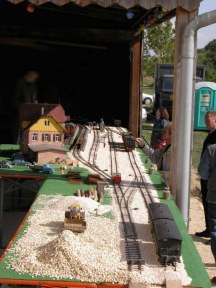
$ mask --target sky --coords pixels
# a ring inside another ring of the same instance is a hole
[[[207,26],[198,30],[197,39],[197,48],[199,49],[203,48],[210,42],[215,39],[216,39],[216,24],[212,24],[212,25]],[[201,1],[199,9],[199,15],[213,10],[216,10],[216,0],[204,0],[202,1]]]
[[[197,32],[197,48],[199,49],[203,48],[210,42],[215,39],[216,39],[216,24],[213,24],[199,29]],[[200,2],[199,13],[199,15],[215,10],[216,10],[216,0],[204,0]],[[174,26],[175,24],[175,17],[171,20],[173,24]],[[188,0],[186,1],[191,1],[189,0]]]

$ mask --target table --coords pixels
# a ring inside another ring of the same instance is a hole
[[[202,287],[207,288],[211,287],[210,281],[207,273],[195,246],[187,230],[179,209],[177,208],[173,199],[169,200],[164,200],[162,196],[164,188],[164,184],[158,172],[152,176],[152,182],[156,188],[158,193],[158,197],[160,198],[162,203],[166,203],[169,207],[176,221],[177,225],[181,232],[183,238],[182,251],[182,255],[188,275],[193,279],[189,287]],[[30,285],[39,285],[43,287],[81,287],[92,288],[101,287],[126,288],[127,285],[104,283],[82,283],[77,280],[76,281],[69,279],[54,280],[49,277],[42,277],[25,274],[21,275],[11,269],[7,269],[7,257],[9,249],[13,246],[17,239],[23,235],[24,230],[27,226],[27,220],[32,211],[30,209],[5,251],[0,260],[0,283]],[[40,177],[44,177],[44,183],[38,192],[38,195],[51,195],[60,194],[64,196],[73,195],[78,188],[80,189],[80,184],[70,185],[65,175],[61,175],[60,169],[55,174],[49,175],[40,175]],[[1,172],[0,174],[2,178],[7,177],[15,178],[8,170],[5,172]],[[16,177],[20,177],[24,177],[22,172],[20,171],[18,175],[16,172]],[[89,171],[85,170],[82,175],[87,178],[88,172]],[[90,186],[86,184],[82,184],[82,188],[85,189]],[[145,162],[145,156],[141,155],[143,162]],[[1,201],[2,199],[3,192],[1,193]],[[3,188],[1,185],[1,192]],[[149,165],[148,163],[143,165]],[[31,173],[30,177],[32,177]]]

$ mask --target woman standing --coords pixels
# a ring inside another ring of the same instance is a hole
[[[169,114],[166,108],[165,107],[161,107],[157,109],[156,114],[156,118],[154,122],[153,127],[151,138],[151,142],[150,144],[153,149],[159,149],[163,148],[166,143],[163,139],[162,141],[162,132],[163,130],[169,122]]]

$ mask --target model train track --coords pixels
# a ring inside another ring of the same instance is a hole
[[[110,155],[111,171],[111,176],[114,173],[118,173],[117,159],[116,154],[114,142],[111,129],[109,128],[107,128],[108,134],[108,138],[110,150]]]
[[[131,270],[137,270],[142,271],[144,267],[145,262],[143,258],[140,243],[140,235],[139,231],[136,231],[136,214],[132,213],[134,196],[136,196],[138,191],[140,196],[144,199],[143,203],[147,210],[149,210],[149,206],[154,200],[151,189],[148,186],[152,184],[147,183],[146,178],[136,162],[135,153],[131,151],[124,154],[128,157],[130,162],[129,166],[132,166],[134,178],[132,181],[121,182],[122,185],[118,184],[114,184],[114,192],[116,196],[116,201],[119,213],[119,221],[121,234],[124,240],[122,242],[128,267]],[[172,222],[172,230],[175,238],[170,237],[168,244],[163,244],[160,240],[161,236],[157,236],[160,230],[153,229],[152,233],[156,244],[156,252],[162,264],[173,263],[175,264],[178,260],[181,254],[180,238],[176,233]],[[114,135],[114,131],[110,131],[107,127],[107,133],[110,146],[111,176],[114,172],[118,174],[119,170],[118,163],[118,150],[122,151],[123,146],[119,140],[115,141]],[[85,159],[78,159],[81,161],[87,166],[94,170],[101,175],[105,172],[98,168],[95,163],[96,156],[94,155],[94,151],[97,151],[99,144],[95,143],[97,138],[98,138],[97,131],[95,131],[92,143],[92,154],[90,157],[93,163],[89,164]],[[161,224],[165,223],[165,219],[161,219]],[[169,236],[167,231],[167,236],[164,236],[164,239]],[[140,207],[144,208],[142,203]],[[110,175],[108,175],[109,179]]]
[[[93,141],[92,145],[90,149],[88,160],[88,163],[94,167],[96,167],[97,152],[99,147],[99,143],[100,143],[99,141],[98,130],[93,129]]]
[[[128,187],[124,190],[120,184],[114,184],[114,190],[116,197],[117,203],[119,207],[120,214],[122,222],[122,229],[124,240],[124,248],[127,262],[129,270],[137,270],[142,271],[144,267],[145,261],[143,260],[139,242],[138,242],[137,238],[137,234],[136,230],[135,225],[131,216],[129,203],[131,203],[130,199],[133,198],[135,187]],[[110,145],[111,173],[118,173],[118,168],[116,152],[116,147],[115,142],[113,136],[114,131],[108,128],[108,136],[109,142],[113,144]]]
[[[140,169],[135,158],[134,152],[132,151],[130,152],[126,152],[128,153],[128,157],[135,176],[137,180],[137,188],[138,186],[143,196],[143,197],[148,209],[148,204],[154,202],[156,202],[155,201],[151,194],[152,194],[148,186],[148,182],[142,171]],[[122,133],[124,132],[122,128],[118,128],[118,130]]]
[[[153,228],[151,230],[152,236],[154,240],[156,248],[156,253],[158,256],[158,261],[166,267],[168,265],[173,265],[176,271],[177,262],[180,262],[181,250],[181,245],[182,239],[181,234],[173,218],[171,219],[166,218],[165,213],[161,213],[161,207],[160,209],[161,204],[156,203],[151,191],[148,183],[144,173],[141,170],[137,164],[135,156],[135,153],[132,151],[127,153],[130,160],[131,166],[136,176],[136,179],[139,179],[137,185],[145,202],[149,215],[152,215],[149,212],[150,205],[158,205],[156,211],[155,209],[155,214],[156,218],[151,220],[151,222],[154,222]],[[170,223],[167,225],[168,221]],[[130,205],[130,203],[127,204]]]
[[[76,144],[74,147],[72,151],[73,155],[77,160],[97,173],[102,177],[105,178],[105,181],[110,182],[111,180],[111,178],[109,174],[103,171],[97,167],[95,163],[96,159],[96,153],[95,149],[98,149],[98,145],[94,142],[97,142],[95,136],[93,140],[92,146],[90,149],[91,158],[94,163],[90,163],[86,160],[84,158],[81,154],[78,146]],[[82,135],[85,135],[85,133],[88,133],[88,128],[82,125],[78,125],[81,130],[86,132],[82,132]]]

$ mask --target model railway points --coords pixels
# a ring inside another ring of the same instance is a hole
[[[148,176],[148,170],[151,163],[141,159],[140,150],[135,147],[134,137],[123,128],[106,126],[102,128],[79,125],[80,132],[70,151],[70,158],[73,163],[79,163],[66,173],[69,179],[60,173],[58,181],[62,183],[60,187],[55,187],[55,176],[57,168],[52,175],[47,175],[46,184],[53,188],[49,192],[41,188],[28,217],[28,222],[25,222],[25,234],[21,229],[19,233],[19,240],[12,244],[3,261],[12,273],[22,275],[26,273],[32,277],[51,277],[60,281],[75,279],[86,282],[110,282],[118,284],[137,283],[142,283],[143,287],[149,287],[149,285],[162,285],[167,281],[167,274],[175,272],[182,285],[187,285],[191,284],[191,278],[186,269],[182,255],[182,239],[174,218],[170,220],[176,235],[176,243],[167,228],[165,235],[161,229],[167,225],[168,219],[153,219],[156,212],[148,208],[159,206],[159,210],[166,205],[160,203],[164,189],[164,184],[162,184],[159,195],[153,183],[162,183],[160,174],[155,171],[154,175]],[[173,203],[173,199],[163,201],[166,203]],[[101,142],[101,134],[106,136]]]

